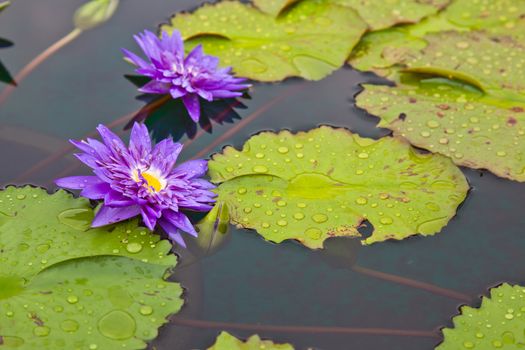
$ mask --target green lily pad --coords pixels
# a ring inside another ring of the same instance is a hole
[[[98,229],[88,228],[94,213],[86,199],[76,199],[65,191],[59,191],[51,195],[40,189],[28,187],[20,188],[10,187],[0,192],[0,334],[0,348],[35,349],[106,349],[124,346],[129,349],[143,349],[146,345],[144,341],[153,339],[169,314],[178,311],[183,303],[180,297],[182,290],[178,284],[164,281],[167,268],[175,265],[176,257],[168,254],[172,245],[131,221]]]
[[[179,30],[186,41],[188,50],[198,44],[202,44],[206,53],[219,57],[222,65],[233,66],[237,75],[261,81],[277,81],[294,76],[301,77],[312,80],[318,80],[326,76],[343,65],[351,51],[366,29],[366,25],[353,9],[336,5],[327,0],[301,1],[277,18],[265,13],[250,5],[234,1],[225,1],[214,4],[206,4],[193,13],[180,13],[173,17],[170,24],[162,26],[161,29],[170,32],[175,29]]]
[[[506,283],[490,290],[490,297],[482,297],[482,302],[480,308],[474,308],[467,306],[461,307],[461,315],[453,318],[454,328],[443,328],[444,341],[435,348],[439,350],[476,349],[520,349],[524,347],[525,341],[525,335],[524,331],[525,325],[525,287],[517,285],[512,286]]]
[[[406,138],[414,145],[450,157],[456,164],[478,169],[487,169],[499,176],[523,182],[525,178],[525,102],[501,99],[486,94],[469,86],[444,79],[430,79],[411,85],[400,84],[396,87],[365,85],[365,89],[356,99],[357,106],[365,109],[370,113],[381,118],[379,126],[393,130],[395,135]]]
[[[383,1],[379,4],[369,0],[334,0],[335,3],[355,9],[369,26],[371,30],[378,30],[387,28],[402,23],[416,23],[423,18],[436,13],[441,9],[445,7],[449,4],[450,0],[391,0]]]
[[[398,69],[397,65],[402,65],[414,53],[426,46],[425,36],[431,33],[450,31],[463,32],[482,29],[489,33],[511,37],[520,43],[524,43],[525,37],[525,3],[511,0],[497,1],[488,0],[484,1],[454,1],[440,13],[430,16],[415,24],[398,26],[375,32],[367,33],[356,47],[347,62],[359,70],[372,71],[382,76],[394,77]],[[455,47],[448,47],[447,51],[454,53]],[[448,55],[444,55],[443,60],[447,59]]]
[[[75,198],[63,189],[49,196],[44,189],[28,187],[22,188],[9,187],[0,192],[0,248],[2,253],[0,261],[3,266],[8,266],[5,271],[0,272],[0,276],[6,273],[30,279],[46,267],[67,260],[93,256],[108,255],[124,256],[166,266],[173,266],[177,260],[173,255],[166,256],[172,246],[167,240],[160,241],[160,236],[152,234],[146,228],[138,227],[136,221],[125,222],[121,224],[92,229],[90,227],[94,214],[88,200],[83,198]]]
[[[525,47],[515,42],[511,37],[491,37],[482,32],[459,33],[455,32],[444,32],[425,36],[428,45],[416,56],[407,62],[407,71],[441,76],[464,81],[481,89],[489,94],[503,98],[520,100],[525,102]]]
[[[452,22],[460,26],[467,27],[474,29],[485,29],[491,27],[508,27],[512,28],[512,23],[525,13],[525,2],[513,0],[488,0],[466,1],[456,0],[449,6],[445,12],[446,17]]]
[[[290,344],[276,344],[271,341],[267,340],[261,340],[258,335],[254,335],[249,338],[246,342],[244,342],[236,338],[227,332],[222,331],[217,338],[216,343],[211,347],[207,350],[258,350],[262,349],[269,350],[294,350],[294,347]]]
[[[275,17],[277,17],[283,10],[292,5],[296,3],[301,0],[253,0],[254,5],[262,11]]]
[[[344,129],[322,127],[296,134],[284,130],[278,133],[264,132],[250,138],[241,151],[226,146],[222,154],[215,154],[209,164],[209,173],[213,182],[218,183],[218,200],[229,205],[231,222],[240,226],[257,230],[266,240],[278,243],[288,239],[296,239],[309,248],[322,248],[324,239],[337,236],[360,236],[358,229],[364,220],[368,220],[375,228],[371,236],[364,240],[365,245],[390,239],[400,240],[415,234],[431,235],[441,230],[454,214],[457,207],[465,198],[468,185],[463,175],[448,158],[439,155],[421,154],[399,139],[387,137],[377,140],[362,138]]]

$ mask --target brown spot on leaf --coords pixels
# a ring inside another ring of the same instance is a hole
[[[450,109],[450,106],[446,104],[441,104],[437,106],[438,108],[442,110],[446,110]]]
[[[511,110],[514,112],[521,113],[525,111],[525,109],[523,107],[515,106],[516,107],[512,107]]]
[[[417,102],[417,99],[416,99],[412,97],[409,98],[409,103],[413,103],[412,104]]]
[[[33,322],[38,326],[44,326],[44,322],[34,313],[30,313],[30,317]]]
[[[265,192],[262,190],[257,190],[255,193],[260,196],[261,195]]]
[[[517,120],[513,117],[509,117],[507,120],[507,124],[510,126],[514,126],[517,122]]]

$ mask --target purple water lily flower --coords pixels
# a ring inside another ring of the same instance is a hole
[[[199,97],[209,101],[225,98],[233,98],[242,96],[242,91],[251,86],[245,83],[247,79],[234,77],[231,73],[231,67],[223,68],[218,67],[219,59],[213,56],[205,55],[201,45],[196,46],[185,58],[184,53],[184,44],[180,33],[174,29],[171,35],[163,31],[160,38],[153,33],[147,30],[133,37],[148,58],[148,62],[126,49],[122,49],[125,56],[137,67],[136,72],[152,79],[138,91],[154,94],[170,94],[173,99],[181,98],[193,121],[198,122],[200,118],[200,106]]]
[[[99,125],[97,129],[102,138],[103,142],[89,138],[85,141],[70,141],[84,153],[75,154],[79,160],[93,169],[95,176],[77,176],[62,178],[55,181],[58,186],[69,189],[82,190],[80,195],[93,200],[104,200],[103,204],[93,220],[92,227],[98,227],[125,220],[140,214],[146,226],[152,231],[158,223],[164,229],[171,239],[181,245],[185,246],[180,230],[196,237],[197,233],[188,218],[181,210],[202,211],[210,211],[215,195],[211,190],[215,186],[201,178],[207,172],[207,160],[193,160],[174,167],[183,145],[175,143],[170,139],[165,139],[153,147],[147,128],[144,124],[135,123],[131,132],[129,147],[126,147],[120,138],[103,125]]]

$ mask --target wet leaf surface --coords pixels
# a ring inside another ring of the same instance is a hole
[[[277,19],[256,9],[252,6],[230,1],[204,5],[193,13],[178,13],[171,20],[171,24],[162,26],[165,31],[179,30],[186,41],[188,50],[198,44],[202,44],[206,53],[219,57],[224,66],[233,66],[236,75],[262,81],[277,81],[293,76],[313,80],[319,80],[342,66],[352,49],[366,29],[366,25],[352,9],[321,0],[300,2]]]
[[[414,145],[449,156],[458,164],[478,169],[488,169],[499,176],[525,182],[525,146],[522,139],[525,132],[523,126],[525,115],[525,48],[511,38],[489,36],[481,32],[445,32],[426,36],[429,45],[422,50],[412,52],[404,70],[417,75],[400,75],[397,80],[401,82],[395,87],[366,85],[364,92],[357,96],[358,106],[381,118],[380,126],[393,130],[395,134],[405,137]],[[425,77],[439,77],[436,79],[425,79]]]
[[[522,349],[525,343],[525,335],[523,331],[525,324],[524,304],[525,296],[525,288],[517,285],[504,284],[490,290],[490,297],[482,297],[482,302],[480,308],[474,308],[467,306],[461,307],[461,315],[453,317],[454,328],[443,328],[444,341],[435,350],[478,349]]]
[[[373,31],[387,28],[397,24],[410,23],[416,23],[423,18],[436,13],[441,9],[448,5],[449,0],[389,0],[379,3],[369,0],[334,0],[335,3],[355,9]]]
[[[360,236],[358,230],[363,220],[367,220],[375,227],[372,235],[363,241],[367,244],[392,239],[400,240],[415,234],[430,235],[440,231],[454,214],[457,207],[465,198],[468,186],[464,177],[448,158],[418,153],[406,143],[397,139],[388,137],[377,140],[363,138],[346,130],[322,127],[297,134],[284,131],[277,134],[266,132],[257,135],[248,140],[240,152],[229,146],[220,154],[215,154],[209,164],[211,180],[220,184],[218,188],[219,199],[230,207],[231,221],[242,227],[255,229],[267,240],[278,243],[288,239],[296,239],[309,248],[321,248],[325,239],[338,236]]]
[[[258,350],[262,349],[269,350],[295,350],[291,344],[276,344],[271,341],[267,340],[261,340],[258,335],[254,335],[249,338],[246,342],[241,341],[230,334],[226,332],[221,332],[217,338],[216,343],[211,347],[207,350]]]
[[[180,297],[182,290],[178,284],[163,281],[167,268],[176,265],[175,255],[168,255],[171,245],[132,221],[99,229],[89,229],[94,214],[87,200],[74,198],[63,190],[50,195],[41,189],[28,187],[22,188],[9,187],[0,192],[0,302],[2,309],[0,316],[0,344],[7,348],[28,349],[52,349],[63,348],[108,349],[122,344],[131,349],[143,349],[146,345],[144,341],[153,339],[169,314],[178,311],[182,305]]]

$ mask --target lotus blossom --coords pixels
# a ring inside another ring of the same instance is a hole
[[[202,46],[198,44],[185,58],[184,44],[180,33],[174,29],[171,35],[163,31],[160,38],[153,33],[147,30],[133,37],[148,58],[148,62],[126,49],[122,49],[124,56],[137,67],[136,72],[151,79],[148,83],[141,87],[139,91],[152,94],[170,94],[173,99],[181,98],[190,116],[194,122],[198,122],[201,115],[200,98],[209,101],[226,98],[233,98],[242,96],[242,90],[247,89],[250,85],[245,83],[247,79],[234,77],[231,73],[231,67],[219,68],[219,58],[204,54]]]
[[[92,227],[99,227],[125,220],[140,214],[145,225],[152,231],[158,223],[173,241],[185,247],[181,231],[196,237],[197,233],[188,218],[181,210],[200,211],[210,211],[215,195],[211,190],[215,186],[201,178],[207,171],[207,160],[193,160],[174,167],[182,147],[181,143],[176,143],[169,139],[164,139],[153,147],[147,128],[144,124],[134,123],[128,148],[120,138],[103,125],[99,125],[97,129],[104,143],[90,138],[84,141],[69,141],[84,153],[75,154],[79,160],[93,169],[94,176],[73,176],[56,180],[57,185],[66,189],[81,190],[81,196],[94,200],[103,200],[103,204],[95,216]]]

